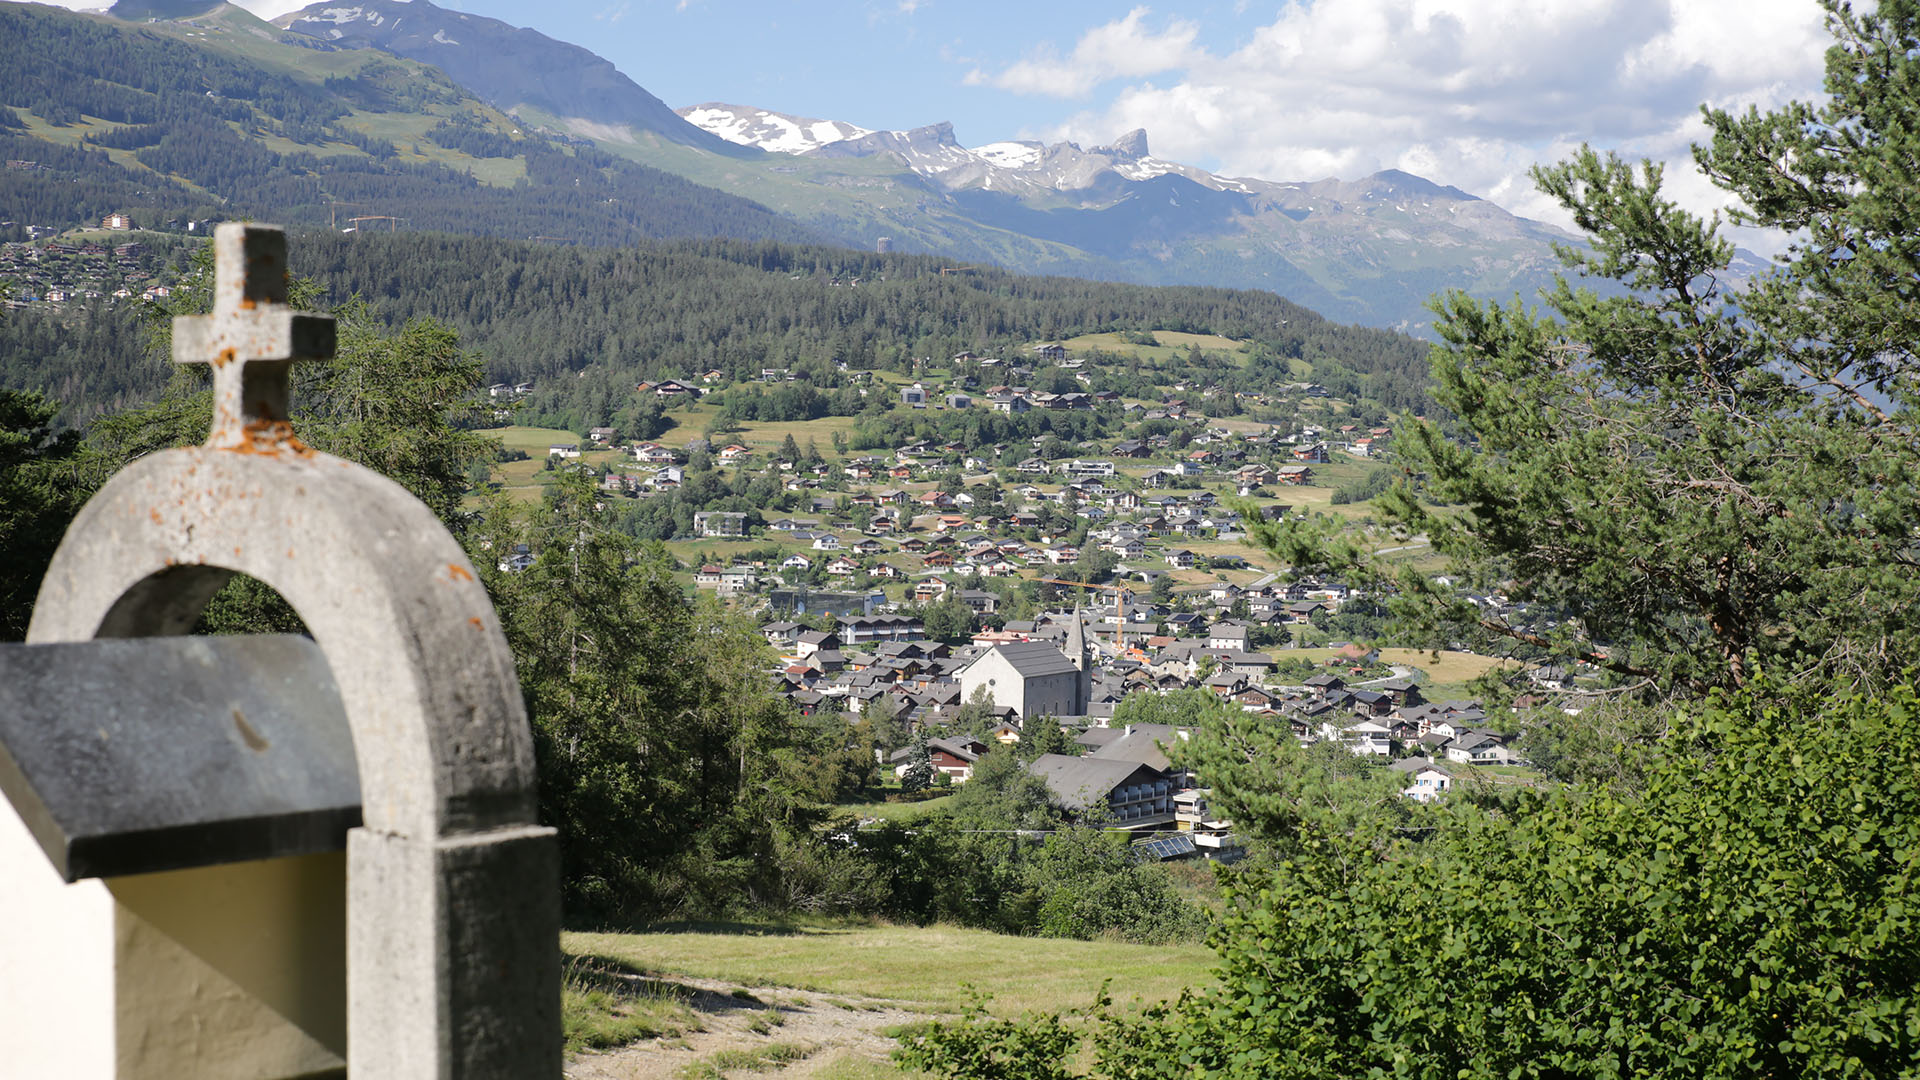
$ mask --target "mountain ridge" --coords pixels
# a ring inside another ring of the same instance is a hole
[[[631,138],[637,131],[720,154],[740,154],[739,147],[688,123],[608,61],[589,50],[501,20],[441,8],[427,0],[327,0],[273,19],[274,25],[321,40],[337,48],[372,48],[436,66],[490,104],[510,114],[529,108],[557,117],[583,134],[600,128],[610,137]]]

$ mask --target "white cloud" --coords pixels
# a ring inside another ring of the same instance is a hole
[[[1145,9],[1086,32],[1066,58],[1038,52],[991,75],[977,70],[966,81],[1026,94],[1084,95],[1113,77],[1134,80],[1063,123],[1026,135],[1098,143],[1138,126],[1148,129],[1157,155],[1209,165],[1226,174],[1298,181],[1400,168],[1483,195],[1528,216],[1565,220],[1533,190],[1527,167],[1557,160],[1582,142],[1667,162],[1674,197],[1698,210],[1720,205],[1721,193],[1691,176],[1687,145],[1703,135],[1698,106],[1765,107],[1818,94],[1826,38],[1818,6],[1807,0],[1380,0],[1298,0],[1222,54],[1198,48],[1198,26],[1177,20],[1155,35],[1144,27]]]
[[[1033,93],[1066,98],[1083,97],[1100,84],[1115,78],[1136,78],[1185,67],[1200,55],[1194,44],[1200,30],[1196,24],[1172,18],[1160,32],[1149,31],[1144,24],[1150,12],[1147,7],[1135,7],[1122,19],[1094,28],[1083,35],[1070,55],[1062,57],[1047,47],[991,76],[978,68],[968,74],[966,82],[972,85],[990,85],[1020,93]]]

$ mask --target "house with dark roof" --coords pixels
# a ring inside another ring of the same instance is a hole
[[[1130,724],[1119,730],[1119,736],[1091,750],[1086,756],[1103,760],[1130,761],[1148,766],[1176,780],[1180,779],[1166,752],[1166,747],[1180,740],[1182,736],[1179,730],[1170,725],[1152,724]]]
[[[1166,829],[1174,823],[1174,797],[1181,788],[1166,773],[1142,763],[1120,759],[1049,754],[1040,756],[1027,766],[1029,772],[1045,781],[1055,802],[1076,817],[1098,807],[1115,827],[1132,830]]]

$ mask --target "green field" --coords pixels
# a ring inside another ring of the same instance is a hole
[[[823,417],[814,420],[777,422],[743,422],[740,431],[714,434],[710,439],[716,448],[735,443],[746,446],[764,455],[777,451],[790,434],[803,453],[810,438],[823,459],[834,460],[841,456],[834,451],[832,433],[850,434],[855,424],[855,417]],[[701,436],[718,411],[709,404],[671,410],[670,415],[678,424],[658,440],[665,445],[680,447],[690,440]],[[766,462],[763,456],[749,464],[762,466]]]
[[[1183,357],[1190,348],[1197,347],[1204,352],[1230,353],[1236,361],[1243,359],[1244,342],[1217,335],[1155,330],[1154,335],[1159,345],[1141,345],[1125,341],[1120,333],[1104,333],[1084,335],[1059,342],[1073,354],[1097,350],[1120,355],[1130,355],[1156,363],[1172,361]]]
[[[876,818],[886,821],[909,821],[917,819],[944,807],[953,796],[946,795],[915,802],[878,802],[842,804],[836,807],[836,812],[860,819]]]
[[[1389,665],[1411,667],[1426,673],[1429,698],[1435,696],[1434,691],[1456,688],[1491,669],[1502,666],[1506,662],[1499,658],[1464,652],[1442,651],[1437,654],[1426,650],[1394,647],[1380,649],[1381,662]],[[1328,648],[1277,649],[1269,654],[1283,659],[1308,659],[1318,664],[1333,659],[1336,650]]]
[[[541,497],[543,478],[550,475],[546,470],[549,446],[556,444],[581,444],[579,435],[567,430],[519,426],[484,429],[478,433],[494,440],[505,449],[525,452],[529,456],[526,460],[495,463],[492,468],[491,479],[517,500],[535,502]],[[620,450],[585,451],[578,462],[592,466],[620,465],[628,460]]]
[[[993,1011],[1002,1014],[1081,1007],[1091,1003],[1103,979],[1112,978],[1117,999],[1167,1000],[1187,987],[1211,984],[1214,953],[1199,945],[1155,946],[1008,936],[936,924],[925,928],[892,926],[818,927],[747,926],[718,932],[696,926],[684,930],[634,934],[568,932],[562,944],[568,954],[608,957],[654,973],[720,980],[746,985],[772,985],[810,992],[886,999],[934,1013],[957,1011],[966,1001],[963,983],[993,996]]]

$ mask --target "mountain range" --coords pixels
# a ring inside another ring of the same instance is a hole
[[[111,20],[36,8],[34,18],[110,23],[141,41],[210,54],[224,67],[247,66],[329,102],[292,119],[255,107],[249,124],[230,108],[219,118],[231,131],[214,131],[204,103],[176,104],[116,123],[85,103],[61,103],[62,86],[98,99],[116,92],[157,93],[72,57],[49,59],[21,50],[27,69],[0,77],[0,103],[32,114],[14,134],[106,153],[128,181],[170,182],[196,197],[308,221],[345,201],[426,227],[613,243],[635,234],[784,236],[939,255],[955,263],[1152,284],[1195,284],[1268,289],[1341,321],[1423,332],[1431,293],[1454,286],[1483,297],[1533,296],[1559,266],[1551,246],[1574,238],[1461,191],[1401,172],[1299,183],[1226,176],[1152,155],[1146,131],[1127,132],[1105,146],[1008,142],[962,147],[949,123],[896,132],[712,101],[675,110],[590,50],[494,19],[444,9],[424,0],[332,0],[265,23],[228,4],[177,0],[120,0]],[[204,138],[251,140],[266,155],[244,190],[175,166],[166,141],[184,142],[162,112],[197,111]],[[517,208],[488,216],[457,211],[461,181],[477,202]],[[567,203],[566,210],[519,208],[516,202]],[[369,168],[394,179],[369,185]],[[416,191],[428,178],[447,191]],[[52,124],[43,105],[70,122]]]

